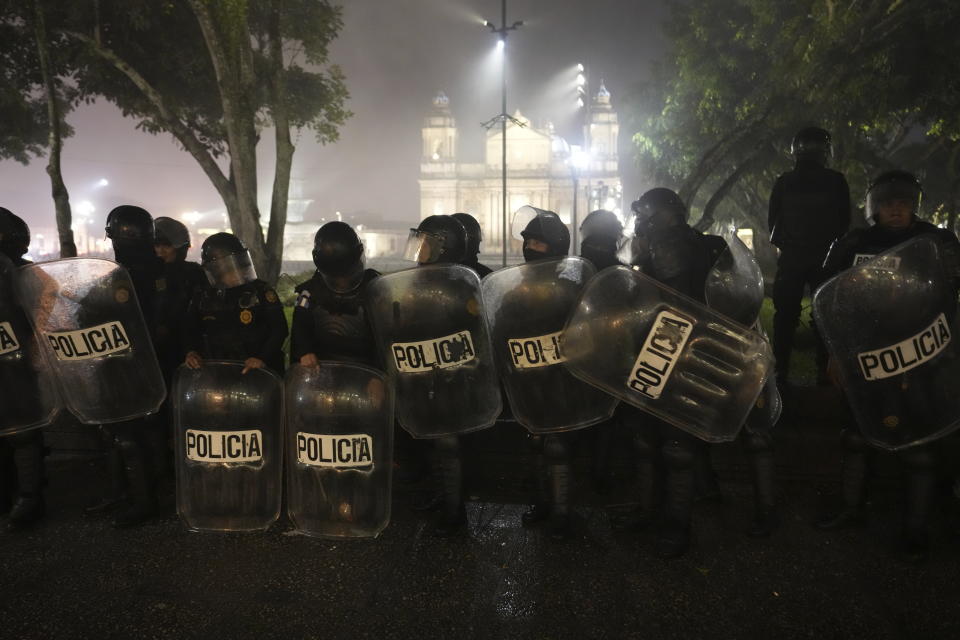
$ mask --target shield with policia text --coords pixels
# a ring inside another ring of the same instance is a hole
[[[501,410],[501,399],[486,321],[483,314],[479,277],[473,270],[461,265],[437,264],[418,267],[379,277],[369,285],[367,307],[389,379],[396,392],[396,415],[400,425],[417,438],[429,438],[466,433],[492,426]]]
[[[490,325],[494,353],[514,418],[533,433],[547,433],[573,430],[599,423],[611,416],[617,404],[616,398],[576,378],[564,367],[565,357],[560,338],[565,323],[587,281],[596,273],[590,262],[578,257],[566,257],[553,260],[541,260],[496,271],[483,280],[482,287],[486,314]]]
[[[938,246],[929,238],[922,236],[906,242],[842,272],[821,286],[815,294],[813,306],[815,318],[836,366],[845,394],[865,438],[879,447],[896,450],[938,439],[956,430],[960,423],[960,360],[955,339],[957,300],[953,283],[944,271]]]
[[[375,537],[388,525],[391,511],[391,491],[393,435],[393,394],[384,374],[368,366],[322,360],[317,367],[294,366],[287,372],[285,388],[286,398],[287,514],[298,530],[309,535],[324,537]]]
[[[2,409],[0,413],[0,436],[13,434],[49,424],[56,416],[59,410],[59,401],[51,371],[36,342],[34,334],[21,307],[17,304],[14,293],[14,281],[17,276],[15,265],[4,255],[0,254],[0,386],[3,396]]]
[[[183,365],[179,368],[174,383],[175,446],[177,507],[181,519],[189,529],[197,531],[244,531],[265,530],[279,518],[282,492],[282,432],[284,404],[282,379],[267,368],[251,369],[244,374],[242,361],[204,361],[202,368],[194,370]]]
[[[562,340],[569,369],[583,380],[708,442],[728,441],[735,438],[762,388],[773,362],[769,345],[760,335],[630,267],[622,266],[607,269],[589,282],[565,327]]]
[[[125,421],[156,412],[166,397],[165,385],[130,276],[122,266],[109,260],[81,258],[73,258],[26,266],[19,269],[18,298],[33,327],[54,375],[64,404],[84,424],[99,424]]]
[[[769,340],[758,320],[764,297],[764,284],[762,272],[752,252],[739,238],[731,228],[722,234],[727,247],[712,267],[705,280],[704,294],[707,305],[712,309],[758,332],[764,339]],[[770,375],[743,427],[753,432],[771,429],[778,421],[782,410],[782,401],[774,376]]]

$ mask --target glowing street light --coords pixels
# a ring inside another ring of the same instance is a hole
[[[102,188],[110,185],[109,181],[105,178],[100,178],[96,183],[95,187],[98,188]]]
[[[501,113],[483,124],[485,128],[490,129],[498,120],[501,124],[502,148],[502,241],[502,264],[506,268],[507,260],[507,205],[507,158],[506,135],[507,121],[509,120],[520,126],[525,126],[521,122],[511,117],[507,112],[506,50],[505,49],[506,39],[509,32],[517,29],[523,25],[523,21],[516,21],[511,26],[507,26],[506,0],[501,0],[501,25],[498,29],[491,21],[484,20],[484,24],[490,31],[498,36],[497,49],[501,55],[501,92],[502,98]]]

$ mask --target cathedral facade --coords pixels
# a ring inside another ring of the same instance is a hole
[[[499,124],[488,130],[485,142],[485,160],[481,163],[459,162],[457,152],[457,127],[450,110],[449,98],[441,91],[434,99],[432,111],[425,119],[422,131],[422,150],[420,180],[420,217],[458,212],[470,212],[480,223],[484,238],[482,249],[485,254],[501,253],[505,234],[509,242],[508,253],[520,253],[519,241],[512,240],[509,226],[514,212],[525,204],[554,211],[572,228],[574,213],[574,183],[576,188],[578,225],[591,210],[606,208],[622,216],[622,189],[619,171],[617,144],[619,130],[617,116],[610,103],[610,95],[602,83],[587,111],[583,135],[584,147],[579,154],[548,125],[545,129],[536,129],[518,110],[507,124],[507,229],[504,235],[502,212],[502,133]],[[581,168],[574,167],[573,161],[579,155]],[[579,250],[571,247],[572,254]]]

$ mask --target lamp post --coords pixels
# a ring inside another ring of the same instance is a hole
[[[584,150],[581,146],[572,145],[569,160],[571,171],[573,186],[572,225],[572,251],[578,252],[577,236],[578,234],[578,210],[579,188],[579,181],[582,171],[589,167],[590,157],[589,152]]]
[[[497,122],[501,122],[502,150],[502,264],[506,268],[507,260],[507,169],[506,136],[507,121],[509,120],[520,126],[525,126],[521,122],[511,117],[507,112],[506,48],[506,39],[509,32],[518,29],[524,22],[518,21],[507,27],[506,0],[501,0],[501,25],[498,29],[491,21],[484,21],[484,26],[488,27],[492,33],[499,35],[497,45],[501,52],[501,92],[502,96],[501,113],[483,124],[486,129],[492,128]]]

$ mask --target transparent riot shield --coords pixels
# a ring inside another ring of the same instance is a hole
[[[287,460],[287,514],[298,530],[309,535],[324,537],[376,537],[388,524],[390,520],[393,436],[393,396],[384,373],[360,364],[321,361],[318,367],[293,366],[287,374],[285,387],[287,412],[286,444]]]
[[[728,246],[714,264],[707,276],[704,286],[705,301],[710,308],[746,326],[753,326],[758,319],[764,296],[764,284],[762,272],[753,254],[732,230],[728,230],[722,235]]]
[[[182,365],[178,370],[174,384],[173,401],[175,418],[177,507],[180,517],[189,529],[197,531],[244,531],[265,530],[279,518],[282,487],[282,455],[283,386],[280,377],[266,369],[253,369],[242,375],[243,363],[232,361],[204,361],[202,368],[194,370]]]
[[[390,382],[396,391],[396,413],[400,425],[417,438],[429,438],[466,433],[492,426],[501,410],[501,399],[486,321],[484,317],[479,278],[473,270],[461,265],[439,264],[419,267],[379,277],[369,284],[367,305],[374,331]]]
[[[47,425],[54,419],[59,411],[59,400],[50,368],[38,347],[32,330],[23,311],[17,303],[14,294],[14,281],[17,276],[14,265],[6,256],[0,255],[0,387],[3,399],[0,415],[0,436],[9,435]]]
[[[601,422],[611,416],[617,404],[616,398],[574,377],[563,365],[565,357],[560,340],[562,329],[587,281],[596,273],[590,262],[578,257],[567,257],[562,259],[538,261],[497,271],[484,278],[482,285],[485,312],[490,326],[495,359],[515,418],[532,433],[547,433],[573,430]]]
[[[25,266],[19,270],[18,297],[35,331],[54,373],[64,404],[82,423],[99,424],[125,421],[156,412],[166,396],[165,385],[131,279],[125,269],[115,262],[99,259],[75,258]]]
[[[579,378],[708,442],[728,441],[735,438],[759,394],[773,364],[770,346],[759,334],[642,274],[637,268],[610,267],[588,283],[564,330],[562,341],[567,359],[567,367]]]
[[[844,271],[821,286],[815,294],[813,308],[816,320],[838,372],[843,389],[864,437],[878,447],[897,450],[935,440],[952,432],[960,425],[960,360],[955,339],[957,302],[952,284],[943,270],[938,247],[930,238],[920,236]]]

